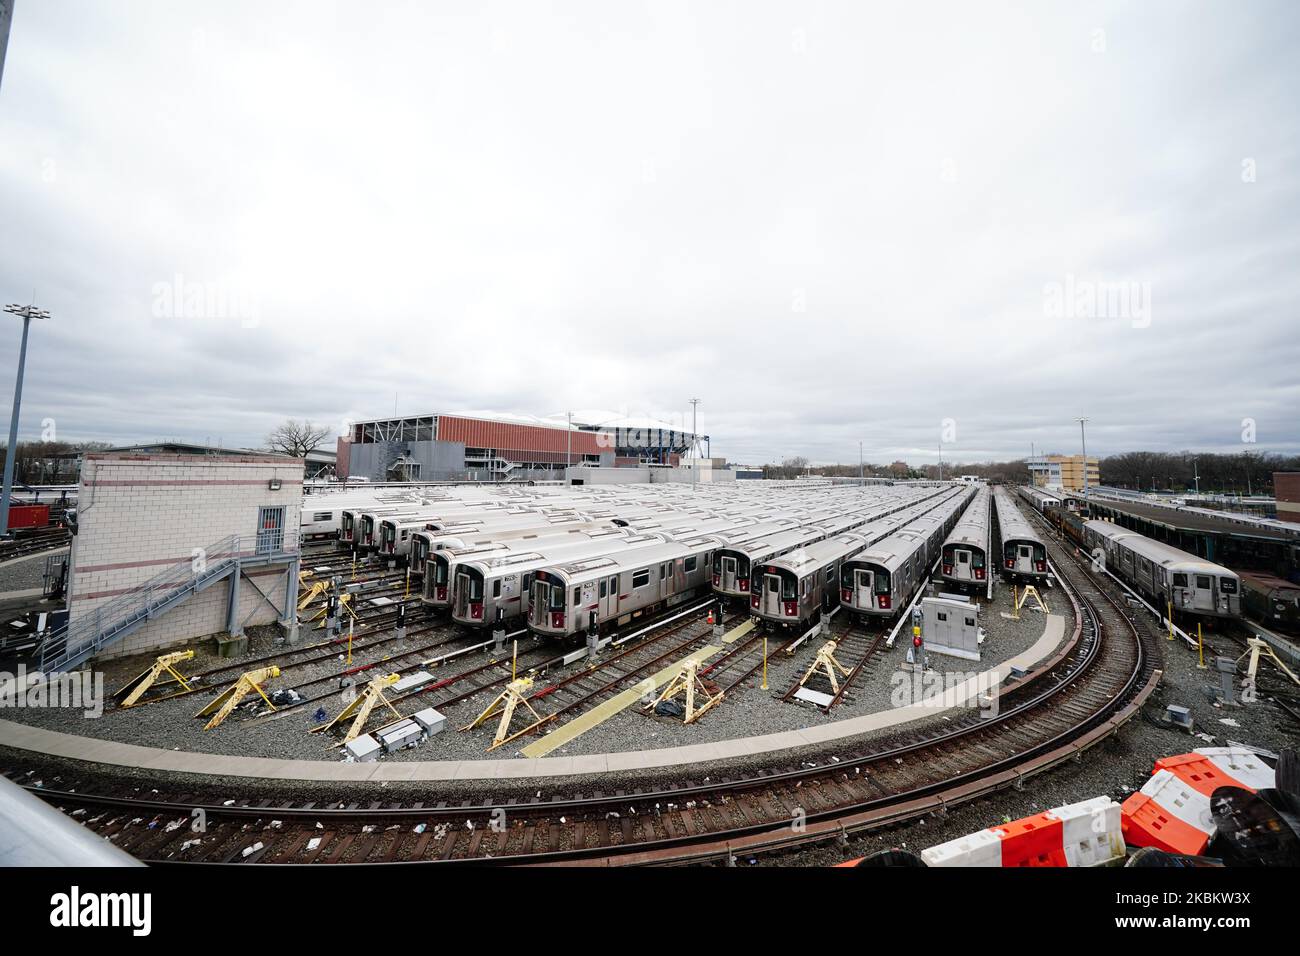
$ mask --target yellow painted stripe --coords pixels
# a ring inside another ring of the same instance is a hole
[[[534,758],[545,756],[613,716],[639,702],[646,691],[642,682],[600,704],[526,747],[521,751],[524,756]],[[658,672],[649,679],[654,681],[655,690],[660,688],[675,676],[683,664],[690,660],[705,661],[723,648],[715,645],[706,645],[679,661]]]
[[[750,618],[726,634],[722,639],[724,644],[731,644],[754,629],[756,625],[755,619]]]

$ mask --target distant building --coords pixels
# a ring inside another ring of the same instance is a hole
[[[1082,491],[1084,487],[1084,460],[1082,455],[1049,455],[1030,458],[1027,463],[1034,485],[1038,487]],[[1089,487],[1096,487],[1100,485],[1099,459],[1090,456],[1087,460],[1087,482]]]
[[[1300,523],[1300,472],[1277,472],[1272,475],[1276,502],[1276,514],[1278,519],[1289,522]]]
[[[379,419],[353,423],[349,434],[338,441],[336,471],[339,476],[381,481],[474,480],[490,481],[563,479],[566,468],[584,465],[603,466],[682,465],[695,437],[656,419],[606,418],[600,413],[574,413],[571,426],[567,416],[538,417],[493,413],[481,415],[432,414]]]
[[[516,480],[522,478],[562,478],[566,465],[586,463],[614,465],[615,452],[609,436],[541,421],[431,414],[370,420],[352,424],[349,435],[338,440],[336,472],[342,477],[359,477],[374,481],[487,480]]]

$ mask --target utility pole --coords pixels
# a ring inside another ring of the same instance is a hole
[[[1195,493],[1199,499],[1199,475],[1198,460],[1194,459],[1194,473]]]
[[[1080,425],[1081,431],[1083,482],[1084,502],[1090,516],[1089,500],[1088,467],[1088,461],[1086,449],[1086,440],[1085,423],[1089,420],[1085,417],[1076,418]]]
[[[697,417],[697,407],[701,400],[697,398],[693,398],[689,401],[693,409],[691,454],[692,452],[692,490],[696,491],[696,481],[698,469],[698,463],[697,444],[698,440]]]
[[[0,537],[7,536],[14,470],[17,453],[16,449],[22,388],[24,379],[25,361],[30,323],[32,319],[46,319],[50,317],[49,311],[29,306],[10,304],[3,310],[23,318],[23,326],[8,444],[3,475],[3,489],[0,495]]]
[[[572,428],[572,411],[566,413],[567,417],[567,422],[566,437],[567,441],[566,448],[566,479],[568,478],[567,471],[571,466],[571,450]]]
[[[938,479],[941,483],[943,479],[943,470],[942,447],[942,439],[940,439],[938,450]]]
[[[860,486],[864,486],[864,469],[863,446],[862,440],[859,442],[860,462],[859,472]]]

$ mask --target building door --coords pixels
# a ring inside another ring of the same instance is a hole
[[[277,553],[283,549],[284,537],[284,518],[285,510],[284,506],[260,508],[256,546],[256,554],[272,554]]]

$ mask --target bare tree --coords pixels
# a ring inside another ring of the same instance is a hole
[[[267,443],[271,450],[296,457],[304,457],[319,446],[329,436],[329,428],[325,426],[315,426],[308,420],[300,422],[294,419],[288,419],[275,428],[267,437]]]

